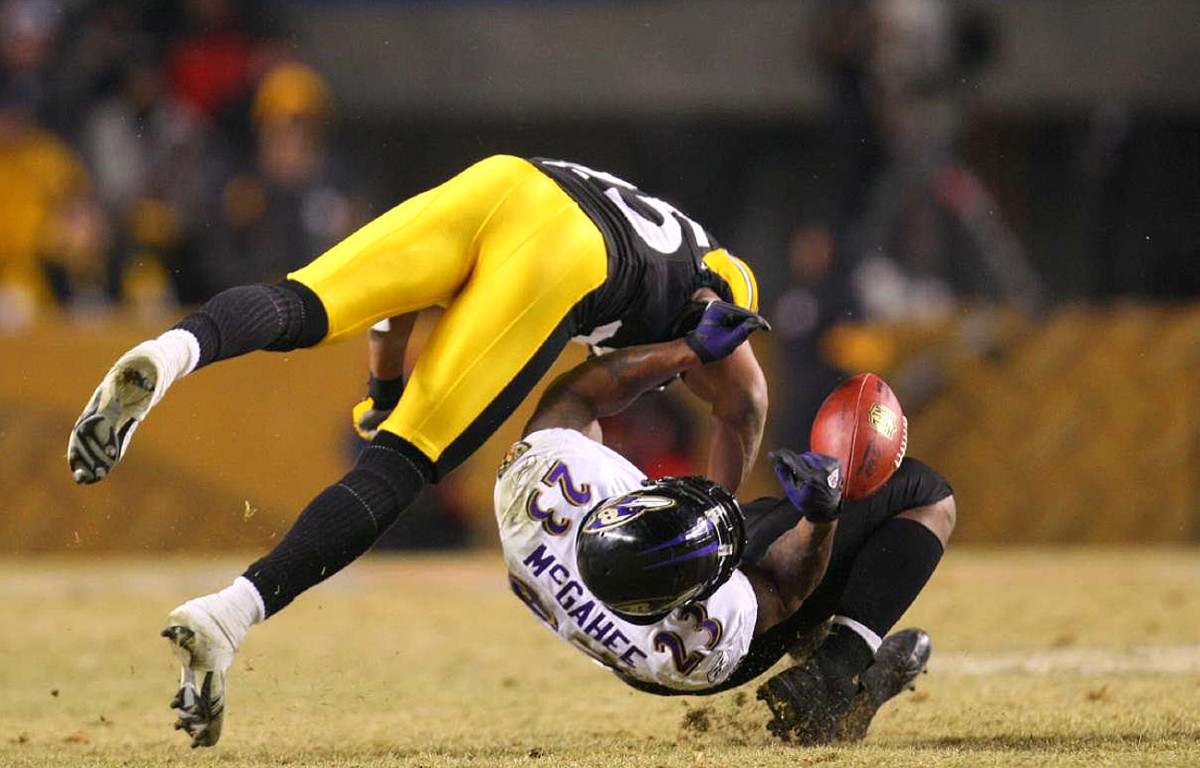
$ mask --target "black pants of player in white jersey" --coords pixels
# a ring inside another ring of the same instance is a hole
[[[850,578],[857,557],[873,533],[897,515],[908,510],[933,504],[951,495],[951,488],[942,476],[920,461],[908,457],[882,488],[867,499],[845,503],[835,535],[830,563],[822,581],[794,615],[754,639],[746,655],[728,679],[719,685],[703,690],[682,691],[626,680],[634,688],[658,695],[710,695],[741,686],[769,670],[802,638],[809,635],[838,612],[839,602]],[[744,504],[743,508],[747,516],[759,514],[778,504],[788,504],[787,500],[768,497]]]

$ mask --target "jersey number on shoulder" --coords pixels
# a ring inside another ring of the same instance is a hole
[[[557,486],[563,499],[573,506],[582,506],[590,502],[592,497],[590,485],[586,483],[576,486],[571,476],[569,468],[561,461],[556,461],[539,482],[543,485],[552,488]],[[570,528],[571,520],[556,519],[554,506],[543,510],[539,504],[542,494],[542,489],[535,489],[527,499],[526,509],[530,518],[541,523],[546,532],[555,536],[564,535]]]
[[[542,621],[546,623],[557,632],[558,624],[554,613],[543,605],[535,589],[516,576],[510,573],[509,578],[510,587],[515,595]]]
[[[671,653],[675,667],[683,675],[689,675],[704,660],[704,655],[698,651],[687,651],[683,639],[678,633],[671,631],[663,631],[655,634],[653,639],[655,651]],[[724,632],[720,620],[709,618],[703,605],[693,604],[684,607],[679,611],[681,618],[686,618],[691,620],[696,630],[705,632],[709,637],[703,648],[711,651],[719,642]]]
[[[683,245],[682,222],[688,225],[698,246],[703,249],[712,248],[707,234],[701,226],[667,202],[641,193],[634,185],[610,174],[566,161],[546,161],[546,164],[564,168],[587,180],[592,180],[609,185],[604,193],[625,217],[633,229],[650,248],[662,254],[673,254]],[[655,221],[654,218],[661,218],[661,222]]]

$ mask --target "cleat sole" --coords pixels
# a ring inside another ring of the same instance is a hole
[[[149,409],[158,380],[158,373],[151,358],[135,356],[118,364],[123,367],[110,371],[97,389],[84,412],[73,427],[69,441],[67,457],[73,480],[79,484],[92,484],[104,479],[121,459],[133,431]]]
[[[181,664],[180,685],[170,703],[170,708],[178,715],[173,728],[185,731],[191,738],[191,748],[214,746],[219,741],[223,726],[225,685],[224,672],[192,666],[195,664],[205,665],[213,663],[211,641],[197,635],[197,630],[179,623],[171,623],[159,632],[170,644]],[[168,620],[174,622],[189,620],[185,613],[177,614],[173,612]]]

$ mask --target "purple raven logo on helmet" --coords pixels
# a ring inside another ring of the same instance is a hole
[[[675,506],[675,500],[661,496],[632,494],[627,494],[604,501],[596,510],[591,520],[583,529],[583,533],[594,534],[601,533],[623,525],[639,517],[646,512],[665,509]]]

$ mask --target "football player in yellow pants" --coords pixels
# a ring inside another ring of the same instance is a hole
[[[567,339],[560,328],[581,299],[604,282],[608,272],[605,239],[579,207],[548,177],[527,161],[502,156],[474,165],[450,182],[411,199],[372,222],[314,262],[289,276],[318,295],[329,319],[325,343],[358,333],[378,321],[433,306],[445,308],[393,412],[378,428],[404,438],[436,465],[448,449],[453,456],[442,467],[456,465],[478,446],[463,434],[494,404],[509,401],[502,394],[546,344],[551,363]],[[486,426],[489,435],[501,418]]]
[[[203,365],[261,349],[283,351],[343,339],[390,318],[389,331],[373,337],[371,401],[360,426],[377,426],[375,437],[346,476],[313,499],[275,549],[254,564],[226,590],[185,604],[170,614],[167,631],[184,666],[177,706],[182,724],[198,746],[215,743],[220,733],[225,671],[249,626],[279,611],[300,593],[341,569],[370,548],[426,484],[448,473],[483,443],[530,391],[572,337],[590,344],[596,351],[685,337],[703,358],[707,339],[756,321],[757,287],[747,265],[720,248],[711,235],[672,206],[611,175],[562,161],[496,156],[477,163],[450,180],[397,206],[279,284],[243,286],[224,291],[158,338],[142,343],[119,359],[96,390],[72,432],[67,457],[76,482],[93,484],[107,476],[123,456],[134,430],[175,380]],[[766,384],[748,344],[742,344],[726,358],[689,374],[687,384],[713,405],[714,428],[707,474],[735,490],[753,462],[761,439],[766,403]],[[407,382],[398,374],[413,312],[434,305],[445,309]],[[727,328],[696,325],[707,301],[728,301]]]

